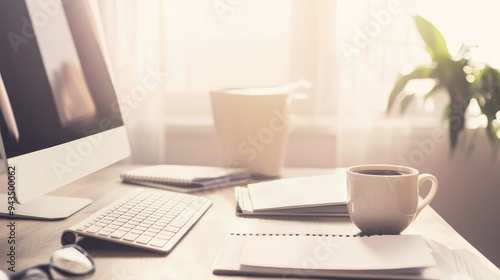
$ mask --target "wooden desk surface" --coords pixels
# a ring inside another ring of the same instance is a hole
[[[165,255],[91,239],[84,239],[80,244],[94,257],[96,264],[96,272],[90,279],[122,280],[135,279],[210,279],[214,278],[227,279],[232,277],[212,275],[211,265],[229,233],[294,233],[325,234],[330,233],[354,234],[359,232],[347,217],[335,218],[331,217],[305,218],[237,218],[234,213],[235,205],[233,188],[197,193],[197,195],[207,197],[213,201],[213,205],[169,255]],[[66,228],[72,225],[121,196],[137,186],[120,183],[119,176],[121,171],[137,167],[129,165],[114,165],[54,192],[55,195],[86,197],[95,200],[92,204],[66,220],[52,221],[16,220],[16,271],[32,266],[48,262],[51,252],[60,247],[60,234]],[[500,270],[488,260],[464,239],[451,227],[430,207],[426,207],[420,215],[404,234],[422,234],[434,250],[440,250],[455,267],[456,277],[449,279],[500,279]],[[0,230],[0,268],[6,270],[7,252],[9,245],[7,241],[9,220],[0,219]],[[328,169],[286,169],[284,176],[292,176],[311,175],[328,173]]]

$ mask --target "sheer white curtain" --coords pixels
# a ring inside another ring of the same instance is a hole
[[[471,57],[475,63],[486,63],[498,67],[500,63],[500,19],[493,15],[500,5],[497,1],[485,0],[472,2],[464,0],[413,1],[397,0],[381,0],[363,1],[338,1],[337,35],[337,49],[340,59],[340,78],[338,124],[337,163],[342,166],[364,162],[390,162],[398,164],[408,164],[408,159],[421,150],[418,144],[429,139],[436,128],[444,133],[446,141],[434,144],[446,157],[449,150],[447,138],[447,123],[442,121],[443,112],[448,100],[447,92],[440,92],[433,98],[424,101],[424,95],[434,86],[434,80],[411,82],[406,86],[405,91],[416,93],[418,97],[407,110],[404,116],[398,114],[399,108],[395,107],[391,115],[387,117],[386,108],[389,94],[399,73],[408,72],[418,65],[430,63],[430,58],[426,51],[425,45],[416,28],[412,16],[417,13],[432,22],[443,34],[451,54],[455,55],[462,44],[477,45],[472,52]],[[465,155],[466,148],[459,147],[456,153]],[[468,121],[469,127],[475,128],[481,125]],[[414,161],[424,164],[424,158]]]
[[[132,144],[133,151],[140,151],[142,161],[156,162],[161,161],[165,123],[180,122],[196,123],[201,125],[211,121],[208,90],[219,87],[270,86],[287,83],[300,79],[308,79],[314,86],[306,92],[308,99],[293,103],[294,112],[311,116],[335,112],[337,99],[338,71],[335,54],[335,20],[336,2],[327,0],[305,1],[278,0],[274,1],[229,1],[223,0],[209,1],[195,0],[179,1],[145,0],[130,1],[108,0],[99,3],[116,83]]]
[[[304,117],[306,126],[328,115],[330,125],[335,126],[338,136],[337,146],[338,164],[343,165],[351,150],[357,150],[361,160],[368,146],[358,135],[382,135],[376,131],[382,126],[386,128],[379,141],[388,149],[397,141],[391,131],[411,130],[408,120],[418,125],[439,126],[443,106],[447,102],[445,93],[423,105],[423,99],[416,101],[405,116],[404,125],[394,125],[393,119],[385,115],[386,101],[399,71],[430,61],[410,15],[420,13],[442,30],[452,53],[457,50],[462,41],[486,45],[486,52],[479,52],[478,59],[498,62],[499,44],[493,35],[499,34],[500,22],[493,15],[493,0],[471,1],[382,0],[331,1],[327,0],[296,1],[282,0],[264,1],[216,0],[212,1],[194,0],[108,0],[99,2],[118,93],[122,96],[121,104],[126,120],[136,160],[152,163],[164,161],[165,124],[176,123],[199,127],[210,126],[209,90],[217,87],[278,85],[304,78],[312,82],[313,87],[307,91],[308,99],[291,104],[295,113]],[[434,81],[409,86],[406,90],[425,91]],[[362,144],[363,149],[352,143]]]
[[[500,48],[500,19],[492,14],[500,7],[498,1],[486,0],[472,2],[464,0],[440,0],[434,1],[422,0],[418,1],[408,0],[357,0],[353,1],[338,1],[337,33],[337,50],[340,56],[341,92],[343,116],[369,123],[376,116],[382,116],[385,112],[387,99],[399,72],[407,72],[416,66],[430,62],[430,58],[426,51],[424,43],[417,31],[412,15],[420,14],[431,22],[443,33],[451,54],[455,54],[463,43],[478,46],[472,50],[472,57],[475,62],[500,66],[500,52],[496,51]],[[419,116],[433,112],[441,114],[442,104],[431,104],[445,101],[431,99],[426,107],[418,103],[408,115]],[[428,83],[410,83],[406,90],[424,92],[432,87],[432,81],[424,81]],[[431,118],[435,119],[435,115],[431,113]]]

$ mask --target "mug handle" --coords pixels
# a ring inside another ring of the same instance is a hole
[[[432,185],[429,194],[418,204],[417,211],[415,217],[416,218],[423,208],[429,204],[432,200],[437,192],[438,186],[438,182],[435,176],[426,173],[424,174],[420,174],[418,177],[418,182],[417,182],[419,190],[423,185],[424,182],[428,180],[432,182]]]

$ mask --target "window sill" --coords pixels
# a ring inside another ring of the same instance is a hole
[[[309,117],[300,116],[291,118],[291,134],[326,134],[330,135],[337,134],[338,121],[336,117],[331,116]],[[204,116],[187,117],[185,116],[170,116],[164,120],[165,128],[168,132],[175,133],[201,133],[215,130],[214,129],[214,125],[212,117]]]
[[[339,131],[349,131],[367,129],[431,129],[442,126],[444,122],[437,118],[405,117],[382,117],[377,119],[357,120],[346,119],[333,116],[294,116],[291,120],[291,134],[311,134],[334,135],[339,133]],[[212,117],[208,116],[169,116],[163,120],[164,127],[168,132],[189,133],[200,133],[212,131],[214,125]]]

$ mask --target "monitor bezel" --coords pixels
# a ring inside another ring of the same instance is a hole
[[[79,139],[33,152],[9,158],[6,157],[4,146],[2,140],[0,153],[2,158],[1,165],[15,168],[15,198],[17,203],[24,204],[67,185],[74,181],[128,157],[131,153],[125,124],[112,128],[109,120],[103,119],[101,122],[103,131]],[[89,0],[85,6],[86,11],[81,11],[90,17],[100,50],[104,58],[106,67],[111,79],[111,84],[116,96],[116,87],[114,83],[113,74],[108,55],[97,2]],[[0,186],[1,193],[7,193],[7,181],[3,180]]]

